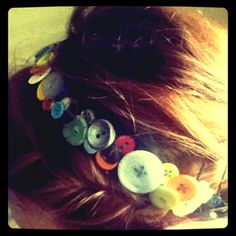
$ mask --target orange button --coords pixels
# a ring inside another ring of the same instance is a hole
[[[39,85],[38,84],[37,93],[37,98],[41,101],[42,101],[46,98],[43,93],[42,88],[43,82],[45,81],[41,81]]]
[[[180,175],[170,179],[167,184],[167,186],[169,186],[173,188],[179,193],[181,202],[182,201],[186,201],[190,200],[194,198],[198,192],[198,186],[197,182],[193,177],[186,175]]]
[[[102,168],[104,170],[108,170],[108,171],[113,169],[119,164],[117,163],[111,164],[106,162],[102,156],[101,152],[99,150],[96,154],[96,161],[100,168]]]

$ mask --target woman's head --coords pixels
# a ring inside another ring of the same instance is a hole
[[[97,118],[110,121],[114,128],[117,136],[128,135],[134,138],[138,149],[144,149],[155,154],[164,162],[171,162],[178,167],[180,173],[208,181],[216,192],[225,168],[222,163],[226,164],[226,101],[226,57],[221,30],[201,16],[182,8],[152,7],[105,6],[103,7],[77,7],[73,13],[68,30],[68,37],[54,47],[55,57],[49,64],[51,70],[63,78],[64,86],[68,96],[78,103],[79,110],[91,109]],[[161,209],[152,205],[146,195],[138,194],[128,191],[119,181],[116,169],[110,172],[102,170],[96,161],[94,155],[88,154],[82,146],[75,147],[65,140],[65,123],[72,122],[62,119],[56,120],[42,109],[42,102],[35,98],[39,87],[26,83],[31,73],[26,69],[20,79],[14,78],[10,88],[10,114],[14,122],[30,140],[37,157],[31,158],[31,162],[24,161],[29,168],[36,160],[45,164],[45,172],[52,174],[54,179],[41,189],[49,201],[59,208],[68,223],[76,225],[81,228],[159,228],[182,219],[173,215],[171,211]],[[222,118],[217,115],[224,114]]]

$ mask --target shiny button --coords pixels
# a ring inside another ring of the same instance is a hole
[[[136,193],[147,193],[151,192],[156,189],[159,185],[163,183],[164,179],[164,171],[163,164],[157,156],[150,152],[143,150],[136,150],[127,154],[123,157],[119,163],[118,168],[118,178],[122,185],[130,191]]]
[[[101,169],[109,171],[117,167],[118,163],[114,163],[112,164],[108,163],[104,160],[103,156],[99,150],[96,154],[96,161],[98,165]]]
[[[114,129],[112,125],[109,121],[102,119],[97,119],[99,120],[95,120],[89,127],[87,136],[88,142],[94,149],[101,150],[108,148],[114,142],[116,134]]]
[[[35,59],[36,63],[40,58],[46,54],[48,54],[51,50],[52,52],[52,50],[54,46],[54,44],[47,46],[43,48],[39,51],[36,53],[35,57],[36,61]]]
[[[72,103],[72,99],[70,97],[66,97],[62,99],[61,102],[64,106],[64,109],[65,111],[69,109],[67,108],[69,108],[71,103]]]
[[[42,90],[45,97],[48,98],[52,99],[56,97],[60,92],[63,88],[64,82],[63,78],[60,74],[56,72],[52,72],[45,78],[43,82],[44,82],[42,86]]]
[[[64,126],[63,131],[63,135],[66,139],[71,145],[75,146],[82,145],[86,138],[87,128],[87,124],[84,118],[78,115],[77,115],[74,120]]]
[[[40,73],[32,75],[28,81],[28,83],[32,85],[33,84],[35,84],[41,81],[48,76],[51,70],[51,68],[49,68],[45,71],[42,71],[42,73]]]
[[[81,116],[86,120],[87,124],[91,125],[90,124],[95,120],[95,115],[93,111],[89,109],[85,109],[87,110],[83,110],[81,113]]]
[[[86,152],[90,154],[94,154],[98,151],[95,149],[94,149],[89,145],[87,140],[85,140],[83,145]]]
[[[116,139],[115,143],[119,149],[120,149],[122,154],[124,155],[134,150],[135,148],[135,142],[133,138],[127,135],[123,135],[121,136]]]
[[[47,53],[40,58],[39,58],[35,64],[37,67],[46,65],[54,59],[54,53],[52,52],[48,52],[50,53]]]
[[[149,197],[152,204],[157,207],[163,209],[170,209],[177,205],[179,201],[179,195],[177,191],[167,186],[162,186],[160,185],[159,187],[149,194]]]
[[[177,167],[177,166],[171,163],[163,163],[164,169],[164,176],[165,182],[167,182],[172,178],[179,175],[179,171]]]
[[[43,92],[42,87],[44,81],[41,81],[38,86],[36,94],[38,99],[38,100],[42,101],[46,98]]]
[[[169,186],[173,188],[179,193],[181,202],[182,201],[187,201],[192,199],[197,195],[198,191],[198,184],[196,180],[193,177],[185,175],[180,175],[170,179],[167,184],[167,186]]]
[[[52,119],[57,119],[61,118],[64,112],[64,106],[61,102],[57,102],[52,106],[51,111],[51,116],[54,118]]]

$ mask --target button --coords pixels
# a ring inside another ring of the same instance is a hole
[[[81,113],[81,116],[86,120],[87,124],[91,125],[90,124],[95,120],[95,114],[92,110],[88,109],[85,110],[84,109]]]
[[[42,107],[44,111],[50,111],[54,104],[55,104],[54,100],[49,99],[45,99],[42,103]]]
[[[123,155],[124,155],[134,150],[135,148],[135,142],[133,138],[127,135],[123,135],[119,137],[118,137],[115,142],[117,146],[121,151]]]
[[[47,71],[50,67],[47,65],[43,66],[39,66],[41,67],[34,66],[30,69],[30,73],[33,74],[41,74]]]
[[[175,165],[171,163],[163,163],[164,169],[164,175],[165,183],[166,183],[172,178],[179,175],[179,171],[176,165]]]
[[[47,46],[43,48],[39,51],[37,52],[35,56],[36,60],[35,59],[36,63],[40,58],[46,54],[48,54],[51,50],[52,52],[53,47],[54,49],[54,44]]]
[[[45,71],[42,71],[42,73],[40,73],[32,75],[28,81],[28,83],[32,85],[33,84],[35,84],[41,81],[48,76],[51,70],[51,68],[49,68]]]
[[[42,101],[46,98],[44,94],[43,93],[42,89],[42,85],[44,81],[41,81],[38,86],[36,94],[38,99],[38,100]]]
[[[127,154],[123,157],[119,163],[118,168],[118,177],[122,185],[130,191],[136,193],[148,193],[154,191],[159,185],[163,183],[164,179],[164,171],[163,164],[157,156],[150,152],[143,150],[136,150]]]
[[[197,194],[198,192],[198,184],[196,180],[193,177],[185,175],[180,175],[170,179],[167,184],[167,186],[169,186],[173,188],[179,193],[181,202],[182,201],[185,201],[193,199]]]
[[[64,112],[64,105],[60,102],[56,102],[53,106],[51,110],[51,116],[54,118],[52,119],[57,119],[61,118]]]
[[[54,58],[55,57],[53,52],[48,52],[50,53],[47,53],[40,58],[38,60],[35,64],[37,67],[47,65],[51,62]]]
[[[67,111],[69,107],[72,102],[72,99],[69,97],[64,97],[61,101],[61,102],[64,106],[64,110]]]
[[[149,197],[152,204],[157,207],[163,209],[170,209],[177,205],[179,201],[179,196],[178,192],[170,187],[162,185],[159,186],[159,187],[149,194]]]
[[[122,154],[120,149],[119,149],[115,143],[114,142],[111,146],[106,149],[102,150],[101,152],[105,161],[111,164],[119,162],[124,155]]]
[[[117,167],[118,163],[111,164],[106,162],[103,157],[100,151],[99,150],[96,154],[96,161],[98,165],[101,169],[109,171]]]
[[[71,145],[75,146],[82,145],[86,138],[87,128],[87,124],[84,118],[78,115],[77,115],[74,120],[64,126],[63,131],[63,135],[66,139]]]
[[[207,202],[207,206],[211,208],[211,209],[215,208],[219,206],[223,203],[223,201],[221,197],[215,194],[214,194],[211,199]]]
[[[89,127],[87,136],[88,142],[94,149],[101,150],[108,148],[114,142],[116,134],[114,129],[111,123],[108,121],[104,119],[97,119],[99,120],[95,120]]]
[[[85,140],[83,145],[86,152],[90,154],[94,154],[98,151],[95,149],[94,149],[89,145],[87,140]]]
[[[63,76],[56,72],[51,72],[44,80],[44,82],[42,86],[43,93],[46,98],[54,99],[60,92],[63,88],[64,84],[64,81]]]

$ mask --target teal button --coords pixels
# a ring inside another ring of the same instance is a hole
[[[49,99],[53,99],[62,91],[64,84],[64,80],[61,74],[60,74],[56,72],[50,72],[44,80],[42,86],[42,91],[45,97]]]
[[[111,146],[115,139],[116,135],[115,131],[111,123],[108,121],[104,119],[97,119],[89,127],[87,136],[88,142],[94,149],[98,150],[102,150],[107,148],[110,146]]]
[[[164,168],[162,163],[158,157],[152,153],[144,150],[137,150],[130,152],[123,157],[119,163],[118,168],[118,177],[121,184],[127,189],[132,192],[142,194],[151,192],[156,189],[159,185],[163,183],[164,179]]]
[[[77,115],[74,120],[64,126],[63,131],[63,135],[70,144],[74,146],[78,146],[82,144],[85,141],[87,132],[87,124],[84,118],[78,115]]]
[[[57,119],[61,118],[64,113],[64,105],[60,102],[56,102],[51,109],[51,117],[52,115],[53,119]]]

